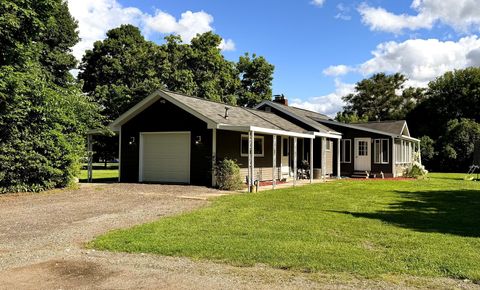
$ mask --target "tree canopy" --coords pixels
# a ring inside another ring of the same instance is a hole
[[[378,73],[367,79],[362,80],[356,84],[354,93],[347,95],[342,98],[346,103],[343,112],[339,115],[345,117],[349,115],[355,115],[361,120],[368,120],[372,121],[404,119],[407,115],[423,97],[423,93],[422,89],[409,87],[405,88],[406,77],[399,73],[389,75],[382,73]],[[348,121],[348,118],[344,120]]]
[[[165,37],[165,44],[159,45],[145,40],[139,29],[131,25],[123,25],[109,31],[105,40],[96,42],[93,49],[86,52],[80,67],[79,79],[84,80],[83,91],[91,96],[102,106],[104,115],[111,121],[156,89],[163,88],[174,91],[229,104],[237,104],[245,106],[252,106],[266,99],[271,99],[272,95],[271,87],[274,67],[267,62],[265,58],[247,54],[241,57],[237,63],[228,60],[224,57],[219,48],[222,38],[212,32],[200,34],[193,38],[190,44],[182,43],[180,36],[172,35]]]
[[[66,2],[59,0],[33,1],[0,1],[0,192],[13,191],[35,191],[64,186],[72,182],[78,171],[81,158],[84,152],[84,134],[88,128],[96,126],[98,118],[96,105],[88,100],[81,91],[69,71],[77,64],[69,49],[78,41],[77,25],[69,13]]]

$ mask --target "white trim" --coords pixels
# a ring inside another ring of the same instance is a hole
[[[390,155],[389,153],[390,149],[389,145],[390,143],[388,138],[377,138],[373,139],[373,146],[374,162],[372,163],[377,164],[389,164],[390,160]],[[387,141],[387,151],[386,149],[387,157],[387,162],[383,161],[383,155],[380,156],[381,161],[376,161],[377,156],[377,152],[376,143],[378,140],[380,144],[380,148],[381,152],[385,152],[384,148],[383,147],[383,141]]]
[[[264,128],[253,126],[242,126],[222,124],[218,124],[217,129],[232,131],[245,132],[254,131],[258,133],[261,133],[269,135],[276,135],[296,137],[306,138],[310,139],[315,137],[312,132],[304,133],[300,133],[289,131],[273,129]]]
[[[419,139],[407,136],[393,134],[386,132],[373,129],[366,128],[349,124],[328,120],[320,120],[317,122],[325,123],[333,125],[341,126],[358,130],[374,133],[381,135],[394,137],[397,138],[403,138],[407,140],[414,141],[419,141]]]
[[[332,148],[331,149],[332,145],[331,140],[328,139],[326,140],[325,151],[330,152]]]
[[[119,148],[118,165],[118,180],[120,183],[121,179],[121,163],[122,141],[122,128],[120,125],[119,132]]]
[[[391,138],[392,142],[392,174],[395,179],[396,175],[396,153],[395,142],[395,138],[393,137]]]
[[[199,113],[192,108],[180,102],[163,91],[161,90],[157,90],[144,99],[138,103],[133,107],[113,121],[109,126],[111,130],[118,131],[118,127],[124,124],[136,116],[151,105],[160,99],[163,98],[168,101],[189,113],[203,121],[207,123],[208,128],[215,128],[216,123],[212,120]]]
[[[342,135],[333,134],[329,134],[317,132],[313,132],[313,134],[317,137],[323,137],[337,139],[341,139],[342,137]]]
[[[272,189],[275,189],[276,185],[277,158],[276,159],[277,153],[277,135],[272,135]]]
[[[405,121],[401,131],[400,134],[401,136],[405,136],[410,137],[410,134],[408,126],[406,121]],[[403,135],[403,133],[406,128],[408,135]]]
[[[188,178],[188,182],[186,183],[190,184],[191,180],[191,131],[164,131],[160,132],[139,132],[140,139],[139,142],[139,171],[138,180],[139,182],[143,182],[143,152],[143,136],[146,135],[153,135],[172,134],[188,134],[189,138],[189,150],[188,157],[189,163]]]
[[[258,109],[262,107],[263,105],[267,105],[272,106],[289,116],[292,117],[297,120],[302,122],[307,125],[314,128],[319,131],[324,129],[318,127],[318,122],[313,120],[309,120],[302,117],[296,114],[284,109],[283,105],[268,100],[264,100],[259,104],[254,107],[254,109]],[[321,137],[337,138],[341,138],[341,133],[334,131],[327,131],[326,133],[322,132],[315,132]]]
[[[255,154],[253,151],[254,156],[257,157],[264,157],[264,136],[254,136],[253,141],[254,143],[255,141],[255,139],[261,139],[262,149],[262,153],[260,154]],[[248,135],[242,134],[241,133],[240,144],[240,156],[243,157],[248,157],[248,153],[246,154],[242,152],[242,144],[243,138],[247,138],[248,141]]]
[[[212,130],[212,187],[215,187],[216,185],[216,174],[215,172],[216,158],[217,132],[215,128],[213,129]]]

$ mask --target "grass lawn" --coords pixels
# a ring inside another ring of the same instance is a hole
[[[249,194],[226,196],[214,200],[210,206],[197,211],[124,230],[113,231],[92,241],[88,246],[103,250],[152,253],[174,256],[182,256],[226,262],[236,265],[251,265],[262,263],[275,267],[309,272],[346,273],[367,277],[403,274],[419,276],[465,278],[480,281],[480,182],[461,180],[464,175],[453,175],[433,174],[429,180],[395,181],[354,181],[344,180],[335,182]]]
[[[92,172],[92,176],[93,182],[113,182],[118,180],[118,168],[114,168],[116,169],[94,169]],[[88,175],[88,171],[86,170],[81,170],[79,178],[80,182],[87,182]]]

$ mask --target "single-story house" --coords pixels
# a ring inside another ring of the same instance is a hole
[[[163,90],[157,90],[115,120],[109,127],[119,134],[119,182],[145,182],[178,183],[205,185],[215,185],[214,165],[217,160],[224,158],[236,160],[247,183],[251,185],[256,181],[271,180],[274,187],[277,180],[290,180],[296,182],[299,167],[308,163],[309,171],[315,173],[309,175],[310,182],[313,178],[324,178],[329,174],[340,174],[340,155],[333,156],[333,146],[327,140],[341,140],[341,134],[320,123],[312,121],[310,125],[306,126],[295,120],[272,112],[229,105]]]
[[[340,172],[341,176],[363,177],[374,175],[389,177],[398,177],[403,175],[408,167],[416,160],[420,161],[420,140],[411,137],[406,121],[389,121],[347,124],[335,121],[323,114],[289,106],[287,100],[282,96],[278,96],[272,101],[264,101],[255,107],[256,109],[274,113],[287,119],[304,128],[311,129],[316,124],[321,125],[324,130],[341,133],[342,138],[337,140],[337,146],[333,146],[334,155],[340,155]]]

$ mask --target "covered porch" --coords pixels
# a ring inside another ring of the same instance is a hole
[[[274,190],[278,186],[295,186],[301,183],[312,183],[316,180],[324,180],[333,175],[340,177],[340,136],[323,136],[316,132],[296,132],[249,126],[218,125],[218,129],[213,129],[212,165],[221,158],[231,158],[237,160],[249,192],[256,190],[261,184],[264,189],[266,184]],[[215,186],[215,175],[212,171],[212,186]],[[326,157],[331,154],[331,158]]]

